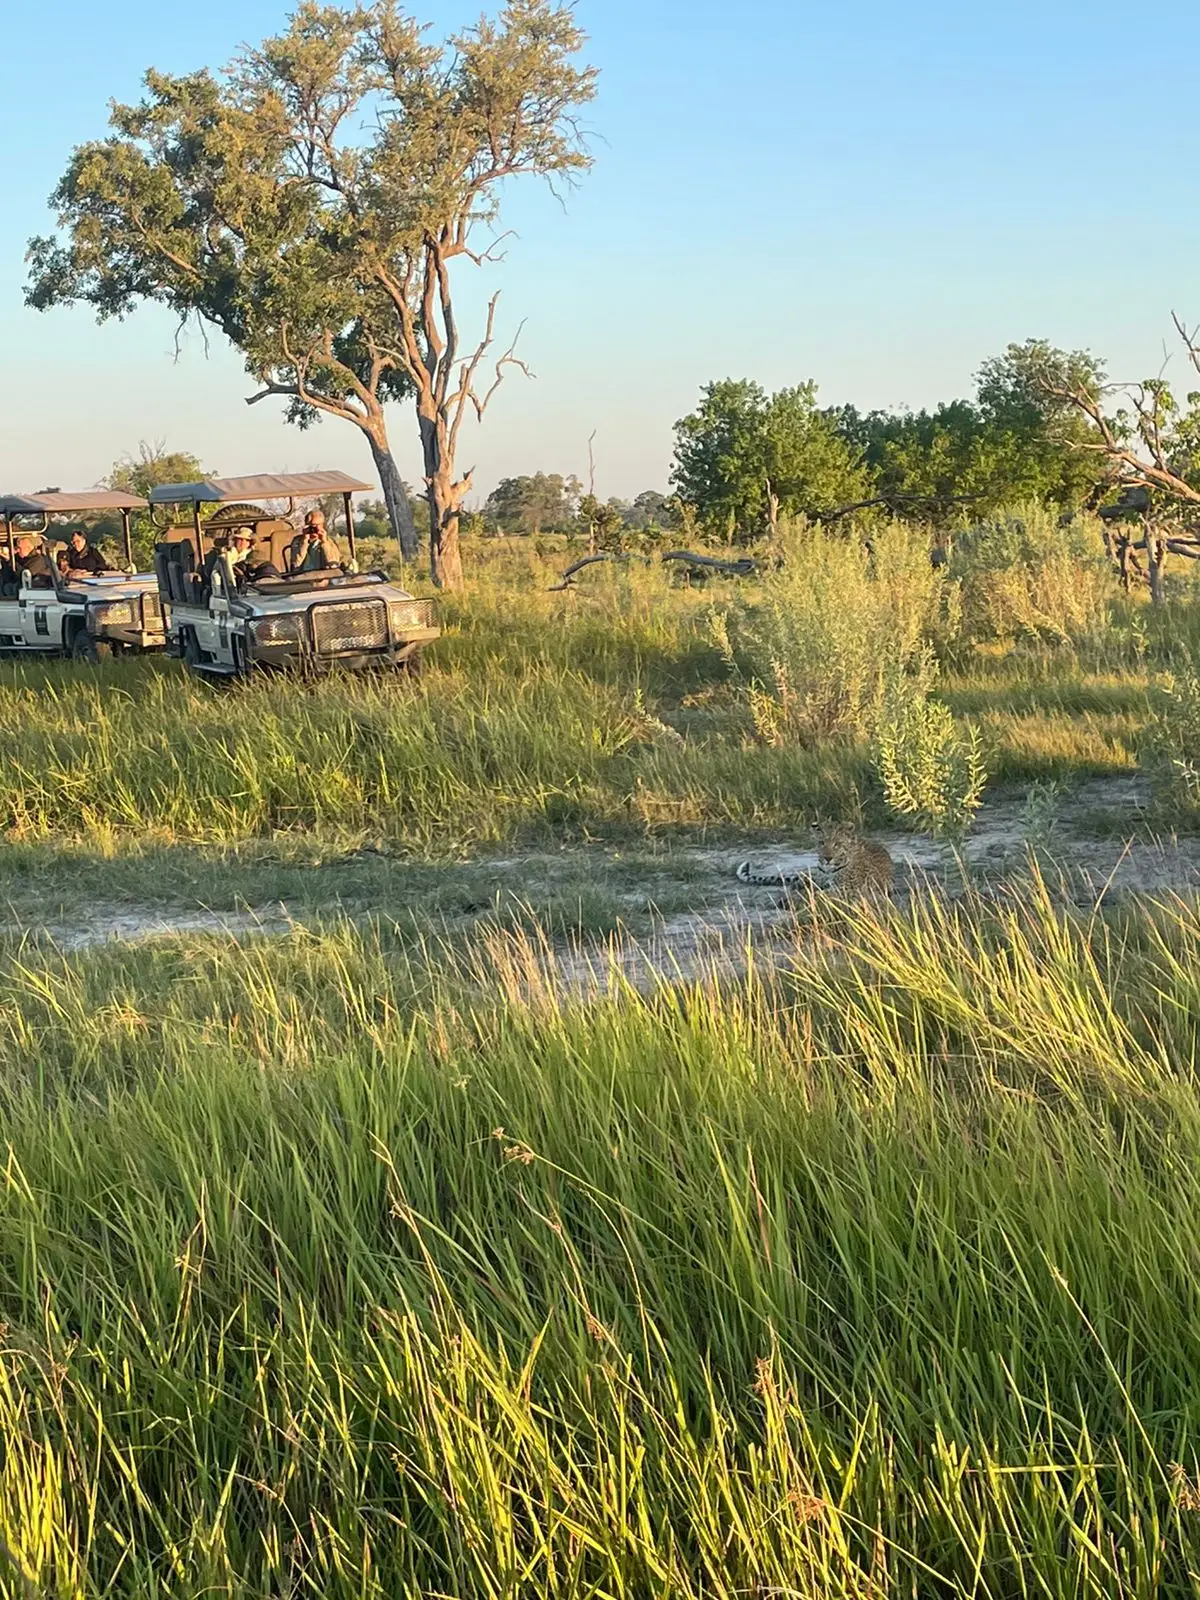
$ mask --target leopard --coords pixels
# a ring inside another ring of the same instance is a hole
[[[894,882],[894,864],[886,847],[877,841],[862,837],[852,826],[842,823],[818,822],[813,825],[820,868],[832,888],[847,894],[858,896],[890,893]]]
[[[859,896],[890,892],[894,878],[894,865],[886,847],[876,841],[864,838],[850,824],[818,821],[813,824],[820,873],[827,886],[840,892]],[[737,865],[736,876],[741,883],[789,889],[811,880],[812,875],[806,871],[757,872],[748,860]]]
[[[736,876],[739,882],[749,885],[790,888],[809,880],[812,875],[806,871],[758,871],[753,868],[749,860],[744,860],[736,867]]]

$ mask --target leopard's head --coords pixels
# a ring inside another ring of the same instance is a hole
[[[854,831],[844,823],[818,820],[813,823],[813,831],[816,844],[819,865],[824,871],[835,870],[845,866],[850,858],[854,841]]]

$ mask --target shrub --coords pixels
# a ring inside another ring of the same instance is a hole
[[[873,731],[887,680],[901,675],[927,685],[934,669],[930,645],[955,629],[954,596],[941,573],[931,566],[927,539],[921,531],[894,524],[872,533],[870,549],[859,537],[834,537],[814,529],[793,530],[783,538],[783,564],[713,617],[713,632],[731,669],[743,688],[758,734],[770,744],[813,744],[838,735],[865,736]]]
[[[1090,518],[1077,518],[1064,525],[1047,509],[1032,505],[1012,509],[969,527],[956,536],[950,571],[961,582],[964,630],[972,639],[1020,639],[1058,645],[1095,637],[1105,629],[1114,592],[1112,574],[1104,557],[1100,525]]]
[[[1147,730],[1141,754],[1141,765],[1160,804],[1171,810],[1183,813],[1200,813],[1200,676],[1190,664],[1160,682],[1153,716]]]
[[[884,699],[876,741],[876,763],[888,807],[899,816],[912,817],[931,834],[958,842],[964,837],[979,806],[986,778],[978,731],[972,724],[960,733],[946,704],[930,698],[913,679],[892,682]]]

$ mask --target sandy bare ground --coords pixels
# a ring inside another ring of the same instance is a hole
[[[735,876],[739,861],[748,859],[757,873],[816,874],[816,857],[800,840],[785,838],[747,850],[674,846],[656,855],[643,883],[626,884],[617,894],[633,931],[619,937],[559,945],[555,956],[561,981],[569,988],[592,986],[622,973],[636,982],[744,966],[749,953],[779,954],[794,937],[796,899],[804,894],[803,880],[791,896],[772,886],[744,885]],[[1055,800],[1051,825],[1038,839],[1042,869],[1053,890],[1076,904],[1111,901],[1130,894],[1186,894],[1200,889],[1200,839],[1154,832],[1138,778],[1123,776],[1083,783]],[[387,920],[405,907],[420,910],[419,896],[406,890],[400,866],[386,901],[347,912],[336,904],[317,912],[277,902],[235,911],[157,908],[123,904],[90,906],[86,920],[40,927],[10,924],[0,929],[7,935],[41,936],[65,951],[79,951],[111,941],[135,942],[193,935],[240,939],[278,935],[341,914]],[[1030,869],[1029,809],[1023,797],[999,797],[983,805],[963,854],[973,882],[991,887]],[[584,882],[596,853],[564,851],[493,859],[471,869],[484,876],[499,906],[552,887],[571,873]],[[897,866],[898,898],[940,887],[954,894],[962,885],[962,873],[948,848],[913,834],[880,833]],[[441,932],[458,938],[478,925],[479,917],[464,914],[441,922]]]

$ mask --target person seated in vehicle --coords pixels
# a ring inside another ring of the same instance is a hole
[[[269,560],[259,560],[255,552],[251,533],[246,528],[235,528],[218,538],[205,564],[205,581],[211,584],[211,572],[217,561],[226,554],[232,559],[235,583],[239,591],[249,583],[255,583],[264,578],[279,578],[280,574],[277,567]]]
[[[234,559],[234,569],[239,589],[246,584],[253,584],[264,578],[277,578],[281,576],[277,567],[269,558],[263,560],[255,549],[252,535],[248,529],[236,529],[230,535],[230,552]]]
[[[336,545],[326,530],[324,513],[318,508],[307,512],[302,530],[289,544],[287,556],[288,573],[296,574],[326,571],[340,566],[340,554]]]
[[[72,531],[68,538],[67,548],[68,564],[71,575],[79,577],[98,575],[113,570],[108,565],[99,551],[89,540],[86,529],[80,528]]]
[[[54,566],[42,547],[39,539],[32,535],[20,535],[15,541],[14,548],[15,560],[14,564],[17,586],[22,586],[24,574],[29,573],[33,588],[53,588],[55,583],[55,571]]]

